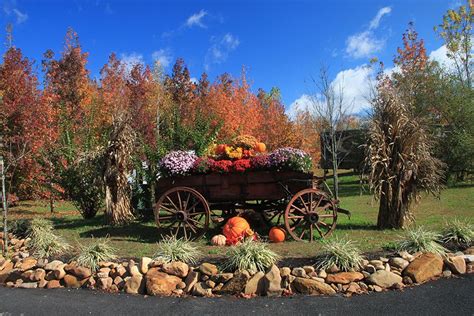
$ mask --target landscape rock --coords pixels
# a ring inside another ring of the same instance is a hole
[[[398,254],[401,258],[409,262],[413,261],[414,260],[414,256],[413,256],[406,251],[400,251]]]
[[[326,271],[324,270],[320,270],[318,273],[318,277],[325,279],[327,276],[328,275]]]
[[[20,288],[30,289],[39,287],[38,286],[38,283],[36,282],[26,282],[21,284],[17,287]]]
[[[315,295],[334,295],[336,292],[330,285],[310,279],[300,277],[296,277],[292,284],[292,285],[298,292],[302,294]]]
[[[136,276],[129,277],[125,282],[124,289],[126,293],[131,294],[144,294],[145,290],[145,280],[146,279],[141,276],[135,275]]]
[[[465,261],[463,256],[455,256],[453,257],[449,257],[445,259],[445,263],[453,273],[458,274],[465,274],[466,272],[466,261]]]
[[[193,270],[189,272],[185,280],[185,285],[186,285],[183,290],[185,291],[183,292],[190,292],[195,284],[198,282],[199,278],[199,272]]]
[[[303,268],[299,267],[294,267],[292,271],[292,275],[296,277],[308,278],[308,276],[306,272]]]
[[[160,271],[156,267],[150,269],[146,275],[146,287],[148,295],[161,295],[166,296],[171,294],[175,290],[177,285],[182,281],[180,277],[169,275]]]
[[[36,259],[32,257],[30,257],[23,259],[23,260],[19,266],[19,269],[22,271],[26,271],[31,269],[35,267],[37,263],[37,261]]]
[[[173,262],[167,263],[162,266],[162,271],[168,274],[177,276],[183,278],[187,276],[189,270],[189,266],[185,263],[178,261]]]
[[[263,279],[265,275],[265,273],[261,271],[259,271],[251,277],[245,286],[244,290],[244,294],[249,295],[255,294],[260,295],[262,295],[264,291],[264,283]]]
[[[341,272],[334,274],[330,274],[326,277],[325,281],[328,283],[344,284],[348,284],[352,282],[360,281],[364,279],[364,275],[362,273],[358,272]]]
[[[69,288],[80,288],[82,285],[80,281],[75,276],[68,274],[67,274],[63,277],[63,281],[66,287]]]
[[[224,285],[221,290],[217,292],[220,294],[238,294],[244,291],[244,289],[247,283],[250,278],[250,275],[246,272],[239,272],[235,273],[233,278],[231,279],[226,283]]]
[[[61,261],[57,260],[53,260],[45,265],[44,268],[47,271],[52,271],[58,269],[59,267],[64,265],[65,264]]]
[[[372,274],[366,279],[367,283],[378,286],[383,288],[387,288],[391,287],[395,284],[401,284],[402,282],[402,277],[398,275],[388,271],[384,270],[379,270]]]
[[[448,278],[452,276],[452,274],[451,270],[445,270],[442,272],[442,276],[446,278]]]
[[[463,256],[467,264],[468,263],[474,263],[474,255],[465,255]]]
[[[111,277],[107,277],[105,278],[99,278],[97,281],[97,287],[102,290],[109,290],[113,284],[113,280]]]
[[[216,265],[208,263],[202,263],[199,267],[199,271],[206,275],[210,276],[215,275],[218,273],[218,269]]]
[[[283,277],[285,277],[291,274],[291,269],[288,267],[284,267],[280,269],[280,275]]]
[[[427,281],[437,276],[441,275],[443,267],[443,261],[440,255],[430,253],[426,253],[421,255],[416,258],[407,266],[403,272],[403,275],[411,277],[414,282],[418,283],[422,283]]]
[[[140,260],[139,266],[141,274],[146,274],[148,272],[149,266],[149,265],[152,261],[152,259],[148,257],[142,257]]]
[[[271,265],[273,266],[265,273],[263,280],[263,285],[264,295],[269,296],[280,296],[283,290],[281,287],[281,282],[282,278],[281,277],[279,268],[275,265]],[[313,271],[314,273],[314,267],[313,269],[312,273]]]
[[[65,264],[61,264],[63,265],[60,265],[55,269],[51,272],[54,272],[52,273],[55,279],[60,280],[64,278],[66,274],[65,270],[64,269]]]
[[[199,282],[194,285],[192,294],[196,296],[207,297],[213,296],[212,295],[212,288],[208,287],[204,282]]]
[[[303,268],[307,274],[309,274],[313,272],[315,272],[315,268],[312,266],[303,266]]]
[[[39,268],[35,270],[33,276],[31,278],[32,281],[40,281],[45,279],[46,275],[46,271],[43,269]]]
[[[402,258],[398,257],[393,257],[395,258],[390,258],[390,262],[389,260],[390,265],[397,268],[402,270],[408,266],[410,262]]]
[[[375,268],[376,267],[370,264],[369,264],[365,266],[364,269],[364,270],[370,274],[374,273],[378,270]]]
[[[64,271],[65,269],[66,273],[71,274],[82,280],[82,279],[89,278],[92,274],[91,270],[89,268],[78,266],[75,264],[71,264],[64,266]]]
[[[232,273],[222,273],[217,275],[218,279],[217,279],[219,283],[225,283],[231,279],[233,278],[234,274]]]

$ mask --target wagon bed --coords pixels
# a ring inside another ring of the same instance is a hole
[[[242,173],[215,173],[177,177],[161,178],[156,182],[156,196],[159,197],[154,207],[155,220],[159,228],[170,232],[176,236],[180,235],[186,238],[193,238],[201,235],[207,231],[211,221],[215,222],[234,215],[237,209],[251,209],[262,214],[264,219],[271,225],[283,224],[289,235],[296,240],[305,240],[312,241],[317,238],[323,238],[331,234],[336,225],[337,217],[337,202],[322,190],[318,188],[319,178],[314,177],[312,173],[307,173],[291,171],[249,171]]]

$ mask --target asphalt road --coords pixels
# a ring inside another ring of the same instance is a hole
[[[474,315],[474,274],[460,278],[444,279],[400,291],[391,291],[347,298],[341,297],[320,297],[296,296],[289,298],[258,298],[247,300],[228,297],[224,298],[166,298],[135,296],[123,294],[109,294],[85,290],[72,290],[62,289],[54,290],[32,289],[11,289],[0,287],[0,316],[13,315],[145,315],[149,314],[164,315],[283,315],[291,316],[300,315],[401,315]]]

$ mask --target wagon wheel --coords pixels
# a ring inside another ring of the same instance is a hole
[[[210,212],[209,205],[204,197],[196,190],[186,187],[175,187],[165,192],[159,199],[154,208],[155,220],[158,227],[167,230],[176,237],[180,236],[186,239],[194,239],[201,236],[209,228]]]
[[[330,235],[336,227],[337,215],[337,207],[333,201],[323,192],[319,190],[310,188],[302,190],[295,194],[288,204],[284,216],[286,229],[293,239],[299,241],[303,240],[312,241],[318,238],[324,238]]]
[[[261,201],[257,201],[258,206],[259,205],[266,205],[266,207],[260,207],[261,213],[263,215],[262,217],[266,224],[269,226],[279,225],[283,223],[284,217],[284,208],[279,204],[274,203],[263,200]]]

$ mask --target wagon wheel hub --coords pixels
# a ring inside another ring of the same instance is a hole
[[[310,214],[306,214],[305,219],[307,222],[313,224],[318,222],[319,220],[319,215],[316,213],[308,213]]]
[[[182,211],[178,211],[176,214],[176,219],[181,222],[186,221],[187,221],[187,217],[188,217],[186,212]]]

